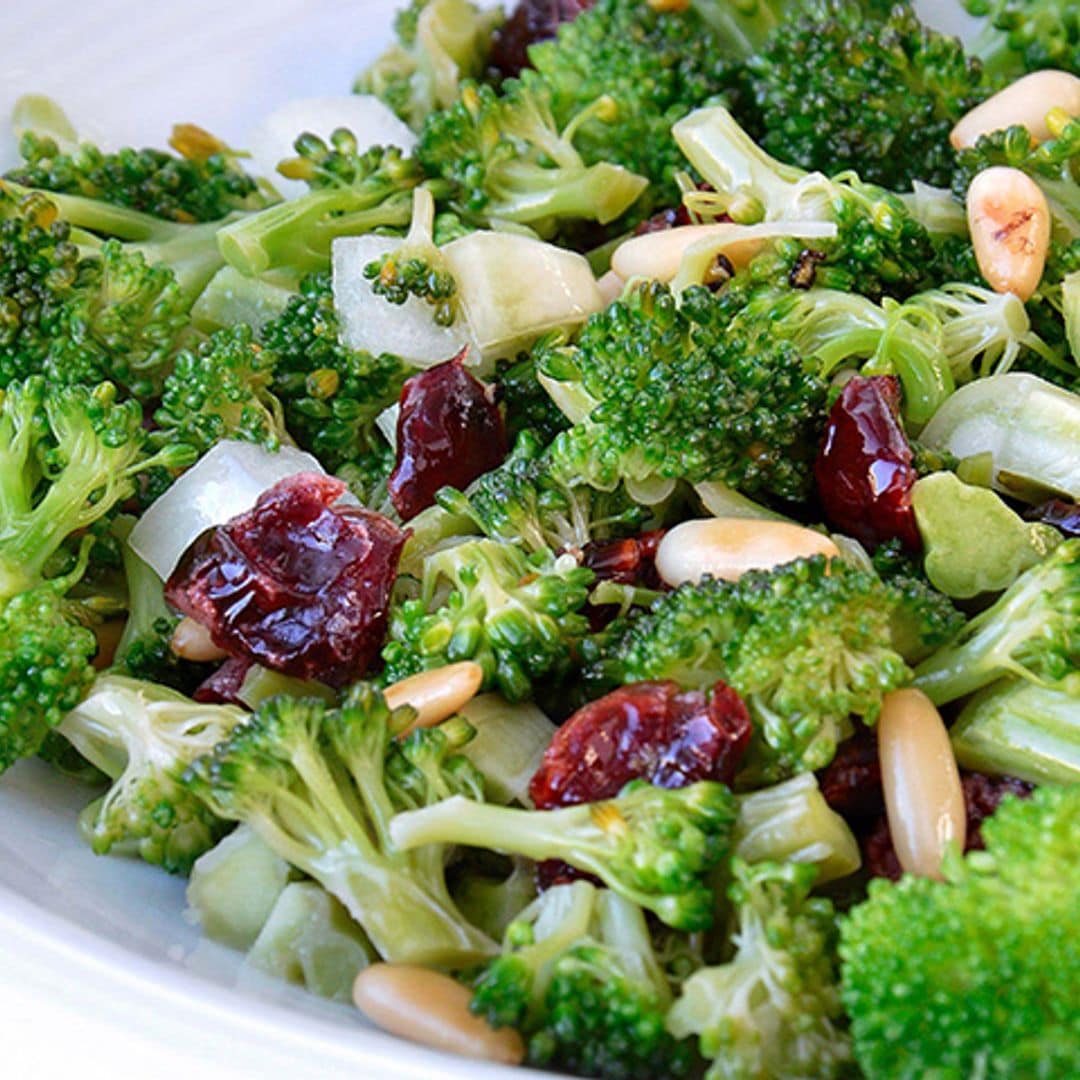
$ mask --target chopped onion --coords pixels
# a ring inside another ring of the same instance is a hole
[[[188,547],[206,530],[222,524],[251,508],[263,492],[282,479],[299,473],[324,471],[314,457],[295,448],[284,446],[276,453],[247,442],[225,441],[218,444],[175,482],[171,488],[150,506],[133,529],[128,541],[131,547],[163,580],[167,580]]]
[[[392,449],[396,452],[397,446],[397,428],[400,411],[400,402],[396,402],[378,414],[375,421],[376,425],[386,439]]]

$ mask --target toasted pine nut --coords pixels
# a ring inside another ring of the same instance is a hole
[[[597,286],[604,304],[609,305],[620,297],[625,287],[625,283],[614,270],[610,270],[597,280]]]
[[[723,247],[723,253],[736,269],[745,266],[760,249],[764,241],[757,235],[742,236],[746,229],[755,227],[723,223],[704,225],[687,225],[645,234],[629,239],[617,248],[612,257],[612,269],[624,282],[636,277],[666,282],[673,281],[679,271],[684,254],[691,245],[712,235],[723,235],[720,229],[731,233],[731,242]]]
[[[962,850],[967,836],[965,803],[954,753],[944,724],[935,706],[922,691],[910,687],[886,694],[878,724],[879,752],[888,823],[900,865],[907,872],[940,879],[942,859],[950,842]]]
[[[171,648],[174,653],[183,659],[195,662],[211,662],[225,659],[228,654],[214,643],[207,628],[190,617],[183,617],[175,628],[171,640]]]
[[[706,575],[727,580],[736,580],[751,569],[766,569],[803,557],[819,554],[832,558],[839,556],[839,550],[831,539],[817,532],[788,522],[732,517],[715,517],[684,522],[670,530],[659,543],[655,562],[659,576],[668,585],[674,587],[687,582],[696,582]]]
[[[660,13],[673,12],[681,12],[687,10],[690,5],[690,0],[648,0],[649,6],[655,11]]]
[[[1052,133],[1047,124],[1047,116],[1052,110],[1061,109],[1070,117],[1080,116],[1080,78],[1066,71],[1048,69],[1034,72],[1021,78],[966,113],[957,123],[950,134],[950,143],[957,149],[974,146],[980,136],[1016,125],[1025,126],[1038,143],[1050,138]]]
[[[354,983],[353,996],[356,1005],[369,1019],[385,1030],[416,1042],[461,1055],[515,1065],[523,1062],[525,1050],[521,1035],[513,1028],[494,1029],[483,1019],[470,1013],[468,1008],[472,993],[467,987],[446,975],[423,967],[403,964],[375,963],[360,972]]]
[[[980,272],[993,290],[999,293],[1014,293],[1023,301],[1028,300],[1041,282],[1050,240],[1051,219],[1047,201],[1038,185],[1024,173],[1011,167],[995,166],[979,172],[970,184],[967,195],[967,219]]]
[[[483,668],[471,661],[464,661],[419,673],[394,683],[385,689],[384,696],[391,709],[407,705],[417,710],[417,717],[401,734],[420,728],[432,727],[451,717],[476,695],[483,681]]]

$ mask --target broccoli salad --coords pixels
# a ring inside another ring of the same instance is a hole
[[[249,155],[190,123],[174,127],[166,149],[105,149],[80,138],[58,103],[31,93],[13,112],[21,160],[0,179],[0,769],[59,769],[86,792],[77,828],[95,854],[139,859],[187,880],[187,903],[207,937],[244,954],[243,964],[348,1003],[391,1032],[453,1053],[605,1080],[1080,1076],[1080,31],[1058,0],[965,0],[965,43],[924,24],[909,4],[864,0],[517,0],[504,10],[466,0],[413,0],[397,14],[393,42],[343,96],[290,103],[261,125]]]

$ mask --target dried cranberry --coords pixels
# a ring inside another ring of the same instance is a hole
[[[528,47],[534,43],[555,38],[560,24],[571,21],[593,4],[593,0],[521,0],[496,34],[490,59],[491,66],[505,77],[513,77],[529,66]]]
[[[844,387],[832,410],[815,469],[820,497],[830,523],[871,547],[897,537],[912,551],[922,549],[911,503],[911,490],[917,478],[912,452],[899,419],[900,386],[893,376],[853,377]]]
[[[1055,498],[1027,511],[1024,516],[1029,520],[1040,522],[1055,527],[1067,537],[1080,537],[1080,504]]]
[[[193,699],[201,703],[243,705],[238,696],[241,687],[253,663],[249,659],[232,657],[227,660],[193,692]]]
[[[397,459],[388,486],[390,497],[403,520],[408,520],[434,503],[436,491],[446,485],[464,489],[474,479],[501,464],[508,451],[503,419],[494,401],[494,392],[476,380],[463,366],[464,352],[407,380],[402,391],[397,428]]]
[[[664,788],[678,788],[705,778],[730,782],[749,741],[752,726],[745,706],[735,691],[718,682],[709,696],[701,691],[683,691],[673,682],[638,682],[614,691],[580,709],[557,731],[530,785],[530,795],[537,808],[546,809],[615,797],[627,782],[641,778]]]
[[[281,481],[261,496],[254,508],[198,539],[167,582],[166,597],[172,606],[206,626],[218,647],[233,655],[300,678],[314,678],[339,686],[363,674],[377,657],[385,631],[388,600],[406,533],[380,514],[356,507],[334,505],[347,488],[339,479],[317,474],[300,474]]]
[[[666,530],[659,529],[643,533],[638,536],[619,540],[589,543],[582,551],[582,564],[593,571],[599,580],[610,580],[621,584],[642,586],[648,588],[660,588],[660,583],[655,564],[656,552]]]
[[[884,804],[876,734],[872,728],[861,727],[857,734],[840,745],[833,760],[819,775],[819,786],[826,801],[832,809],[846,818],[859,820],[873,817],[883,812]]]

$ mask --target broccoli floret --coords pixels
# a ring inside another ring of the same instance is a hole
[[[897,5],[883,21],[868,18],[861,5],[847,0],[830,0],[819,9],[779,26],[746,65],[747,79],[763,133],[760,143],[765,151],[788,163],[833,174],[850,168],[867,182],[905,191],[915,179],[947,186],[955,163],[948,139],[953,124],[979,101],[980,65],[966,56],[959,41],[925,27],[909,7]]]
[[[426,170],[455,184],[452,204],[467,219],[481,224],[511,222],[530,226],[541,235],[552,235],[564,220],[596,221],[603,225],[615,220],[635,202],[647,185],[647,181],[622,167],[604,162],[587,167],[572,141],[581,122],[590,117],[613,123],[616,108],[609,98],[601,98],[561,130],[555,123],[545,89],[537,84],[516,84],[503,97],[487,86],[466,82],[456,103],[449,109],[431,114],[425,125],[415,154]]]
[[[631,781],[615,799],[543,811],[506,808],[456,796],[429,808],[398,815],[390,825],[390,839],[400,851],[457,843],[536,859],[559,859],[598,878],[618,895],[656,914],[667,925],[684,930],[708,929],[714,918],[715,901],[708,875],[727,855],[735,816],[735,800],[725,785],[705,780],[674,790],[661,789],[642,781]]]
[[[473,660],[482,666],[486,688],[497,688],[512,702],[532,696],[534,684],[541,679],[558,680],[570,671],[576,645],[587,634],[588,620],[582,613],[594,575],[568,554],[555,559],[548,551],[529,556],[512,544],[483,539],[468,541],[432,554],[425,560],[420,598],[405,601],[391,612],[389,640],[383,651],[386,682],[394,682],[413,673],[457,661]]]
[[[395,21],[396,43],[384,52],[356,81],[353,92],[374,94],[387,104],[397,116],[415,130],[419,130],[427,116],[437,109],[448,109],[456,101],[462,80],[479,78],[484,75],[492,45],[492,35],[502,20],[501,9],[483,10],[468,0],[411,0],[410,4],[399,11]]]
[[[1080,23],[1071,4],[1055,0],[962,0],[964,6],[971,15],[984,18],[985,22],[969,46],[969,52],[982,61],[987,81],[995,84],[1011,82],[1026,72],[1046,68],[1057,68],[1075,72],[1080,70]]]
[[[312,452],[328,469],[337,470],[348,463],[362,471],[379,472],[389,453],[392,468],[392,452],[375,425],[375,417],[398,400],[404,382],[411,372],[398,358],[385,354],[378,356],[348,348],[341,343],[338,317],[335,310],[330,273],[308,274],[281,316],[264,326],[260,342],[276,356],[273,390],[284,406],[286,426],[301,447]]]
[[[569,427],[569,422],[553,401],[537,378],[535,354],[525,354],[512,361],[502,361],[497,364],[494,379],[497,390],[497,398],[504,411],[507,434],[513,444],[524,431],[532,431],[541,445],[546,446],[559,432]]]
[[[902,298],[931,283],[929,277],[935,254],[930,230],[918,217],[918,200],[905,201],[886,189],[865,182],[851,171],[829,177],[777,161],[756,145],[727,109],[719,106],[697,111],[675,125],[674,133],[683,153],[715,191],[699,193],[713,215],[724,213],[738,223],[785,221],[836,227],[835,236],[813,240],[816,284],[875,297],[883,295]],[[770,274],[774,280],[786,280],[805,256],[807,244],[797,241],[776,242],[768,260],[758,255],[759,275]],[[953,215],[948,215],[947,232],[954,227]]]
[[[683,984],[681,996],[668,1014],[668,1028],[679,1038],[697,1034],[702,1054],[713,1061],[706,1080],[755,1080],[766,1077],[787,1080],[805,1077],[830,1078],[848,1074],[851,1055],[850,1041],[841,1026],[842,1009],[835,951],[836,926],[831,902],[809,896],[817,872],[814,866],[763,862],[753,865],[733,858],[729,897],[736,910],[735,953],[730,962],[698,971]]]
[[[296,157],[280,163],[279,171],[288,178],[307,182],[310,192],[246,217],[221,229],[219,237],[220,250],[228,264],[245,274],[255,277],[280,266],[302,273],[329,269],[332,241],[337,237],[367,233],[383,227],[405,228],[410,222],[413,189],[426,179],[419,165],[396,148],[373,147],[361,150],[353,133],[340,127],[331,134],[329,143],[309,132],[295,140]]]
[[[357,683],[337,710],[318,700],[276,697],[261,705],[250,722],[238,728],[209,755],[197,760],[187,775],[187,784],[224,818],[242,821],[252,827],[278,855],[315,879],[343,903],[386,961],[463,967],[480,962],[495,951],[494,943],[466,922],[453,904],[445,882],[446,849],[438,844],[411,854],[390,840],[391,821],[399,811],[446,799],[455,793],[479,794],[484,781],[457,751],[473,733],[462,720],[415,732],[399,743],[394,739],[416,716],[408,707],[391,711],[376,688]]]
[[[662,596],[651,608],[616,621],[601,636],[585,642],[586,680],[602,689],[614,684],[669,678],[687,687],[703,688],[723,679],[745,699],[756,727],[750,750],[739,783],[759,784],[824,767],[833,757],[837,744],[850,734],[849,717],[854,714],[870,724],[876,719],[885,693],[908,682],[911,672],[892,644],[891,616],[898,598],[873,572],[819,556],[794,561],[768,571],[753,571],[734,582],[705,579]]]
[[[663,1025],[672,994],[657,958],[642,910],[614,892],[579,881],[549,889],[511,924],[505,936],[502,955],[490,963],[477,979],[471,1009],[495,1026],[514,1026],[527,1039],[529,1063],[578,1075],[623,1080],[686,1076],[691,1067],[692,1051],[671,1037]]]
[[[19,151],[24,163],[6,174],[6,178],[24,186],[100,200],[178,222],[215,221],[237,210],[250,210],[266,204],[254,180],[239,167],[237,157],[224,143],[194,124],[175,125],[169,141],[176,155],[155,149],[124,148],[115,152],[105,152],[88,141],[66,148],[48,134],[25,130],[20,138]]]
[[[632,501],[621,486],[608,493],[574,481],[556,472],[540,438],[531,431],[521,433],[511,453],[500,467],[478,478],[464,494],[452,488],[443,488],[436,497],[441,508],[470,520],[483,534],[494,539],[516,543],[530,552],[580,552],[589,542],[640,532],[647,511]]]
[[[183,351],[176,356],[173,373],[165,381],[160,404],[153,417],[158,428],[154,440],[183,442],[204,453],[223,439],[246,440],[274,451],[291,440],[286,432],[282,406],[271,391],[276,356],[254,341],[250,327],[239,325],[231,329],[218,331],[196,348]]]
[[[706,288],[692,288],[683,294],[681,306],[665,285],[651,283],[589,319],[574,345],[540,350],[538,368],[555,388],[554,397],[576,426],[556,438],[549,452],[557,475],[611,491],[622,481],[639,501],[656,502],[656,488],[666,496],[677,479],[695,483],[718,478],[748,494],[768,492],[782,498],[801,499],[810,491],[812,466],[824,422],[826,383],[805,361],[794,344],[771,333],[769,319],[740,318],[740,301],[733,295],[714,297]]]
[[[1080,785],[1040,788],[1028,799],[1007,798],[981,829],[987,851],[947,857],[944,882],[907,874],[896,884],[880,878],[870,883],[868,900],[854,907],[841,924],[843,999],[852,1023],[856,1059],[868,1077],[984,1076],[998,1078],[1077,1075],[1080,1070],[1080,1020],[1076,1008],[1076,988],[1080,981],[1078,917],[1080,889]]]
[[[1080,539],[1063,541],[1050,556],[1021,575],[994,604],[971,619],[956,637],[917,667],[915,683],[938,705],[967,695],[1001,677],[1011,675],[1075,692],[1080,682]]]
[[[172,873],[187,874],[193,862],[216,843],[229,827],[180,781],[185,770],[197,756],[207,753],[248,715],[235,706],[199,704],[163,686],[112,674],[101,676],[84,699],[63,721],[58,730],[88,760],[108,776],[113,784],[105,795],[88,806],[80,818],[81,831],[97,855],[115,850],[137,852],[141,858]]]

